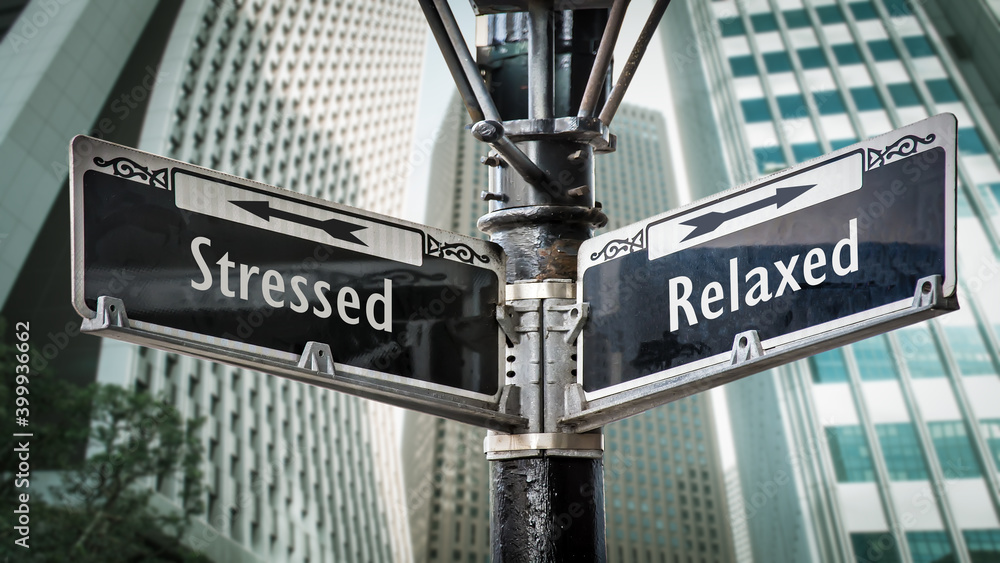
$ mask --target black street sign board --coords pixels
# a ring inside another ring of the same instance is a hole
[[[855,145],[688,206],[588,240],[580,247],[578,299],[590,306],[590,316],[579,341],[578,378],[588,405],[574,420],[582,430],[771,367],[956,309],[955,233],[956,119],[951,114],[943,114]]]
[[[504,340],[495,316],[503,295],[504,259],[499,248],[491,243],[344,206],[82,136],[71,143],[74,306],[84,318],[84,328],[102,335],[246,367],[472,423],[509,429],[511,422],[496,412],[501,390]]]

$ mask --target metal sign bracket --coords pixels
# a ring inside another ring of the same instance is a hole
[[[587,408],[587,403],[583,387],[578,383],[572,383],[566,386],[564,400],[565,398],[564,413],[576,413],[581,412]]]
[[[520,399],[520,387],[508,384],[503,387],[498,407],[500,412],[505,414],[520,415],[521,408]]]
[[[328,344],[310,341],[306,344],[297,366],[298,368],[315,372],[326,375],[332,378],[336,376],[331,348]]]
[[[118,298],[107,296],[99,296],[97,303],[96,312],[97,314],[95,318],[85,318],[82,322],[81,331],[86,332],[92,332],[107,329],[112,327],[125,328],[129,328],[129,322],[124,304],[122,300]]]
[[[732,350],[731,365],[738,365],[764,355],[763,347],[757,331],[755,329],[737,334],[735,338]]]
[[[496,319],[507,338],[512,343],[517,345],[520,341],[520,334],[517,329],[518,326],[517,313],[512,305],[502,304],[497,306],[496,313]]]
[[[550,304],[546,303],[546,308],[550,311],[562,314],[565,321],[564,325],[546,327],[547,332],[564,332],[564,341],[569,344],[573,343],[583,328],[589,315],[590,307],[588,303],[565,305]]]
[[[942,296],[943,277],[939,275],[934,275],[919,279],[916,285],[913,303],[914,307],[929,307],[933,309],[940,308],[952,309],[957,307],[951,307]],[[954,296],[949,299],[957,299]]]

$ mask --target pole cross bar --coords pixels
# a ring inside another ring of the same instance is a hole
[[[600,114],[600,119],[605,125],[609,125],[616,113],[635,74],[638,66],[653,36],[655,31],[671,0],[657,0],[638,37],[631,53],[623,68],[611,93]]]
[[[598,50],[580,105],[578,117],[592,117],[595,113],[601,89],[611,65],[613,53],[630,0],[616,0],[610,12],[608,21],[601,39]]]
[[[480,74],[476,63],[468,49],[453,13],[445,0],[418,0],[471,118],[477,122],[472,132],[478,139],[485,142],[508,162],[532,185],[538,187],[545,185],[547,175],[505,135],[498,110]],[[482,134],[483,130],[497,134]]]

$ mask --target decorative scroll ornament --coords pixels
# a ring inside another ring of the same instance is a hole
[[[641,230],[629,239],[616,239],[609,241],[600,251],[591,254],[590,259],[595,261],[603,257],[604,260],[610,260],[622,255],[626,255],[645,248],[644,239],[644,230]]]
[[[936,135],[932,133],[925,138],[915,135],[908,135],[903,137],[881,150],[870,148],[868,150],[868,169],[870,170],[884,164],[893,157],[902,157],[911,155],[916,153],[919,145],[933,143],[936,139]]]
[[[444,244],[438,241],[431,236],[427,234],[427,243],[426,254],[429,256],[434,256],[446,258],[452,258],[458,261],[469,264],[474,264],[477,260],[485,264],[490,262],[490,257],[478,254],[469,246],[463,243],[456,243]]]
[[[147,168],[131,160],[124,157],[119,157],[106,161],[100,157],[94,157],[94,163],[99,167],[112,167],[112,173],[116,176],[128,179],[137,177],[145,182],[150,186],[168,189],[166,174],[168,169],[166,168],[151,171]]]

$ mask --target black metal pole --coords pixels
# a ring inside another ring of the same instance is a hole
[[[491,525],[493,536],[493,561],[497,563],[578,562],[606,561],[603,477],[603,463],[601,459],[584,459],[546,456],[492,462],[493,506]]]
[[[545,172],[548,180],[542,189],[529,183],[505,164],[494,165],[490,177],[490,211],[478,224],[507,254],[507,305],[517,322],[507,355],[507,382],[517,389],[516,411],[530,421],[525,433],[513,435],[493,433],[487,438],[487,456],[491,461],[491,517],[492,559],[494,563],[538,563],[571,561],[598,563],[606,562],[602,433],[577,434],[558,425],[575,379],[575,341],[566,337],[578,310],[574,293],[577,273],[577,249],[606,219],[594,200],[593,139],[607,133],[595,118],[580,126],[575,117],[578,108],[566,107],[556,113],[554,99],[572,100],[569,90],[576,87],[581,98],[588,74],[557,76],[557,72],[570,72],[571,64],[556,65],[554,29],[557,18],[573,16],[554,12],[552,1],[530,0],[526,19],[497,15],[490,25],[505,31],[517,45],[495,43],[479,52],[487,55],[490,64],[479,63],[489,72],[505,65],[503,79],[493,81],[498,107],[519,107],[512,98],[526,94],[518,85],[527,84],[526,119],[504,123],[512,140]],[[520,66],[507,55],[524,48],[527,37],[527,65]],[[526,29],[511,29],[515,23],[526,21]],[[526,77],[509,70],[523,68]],[[489,60],[492,47],[498,56]]]

